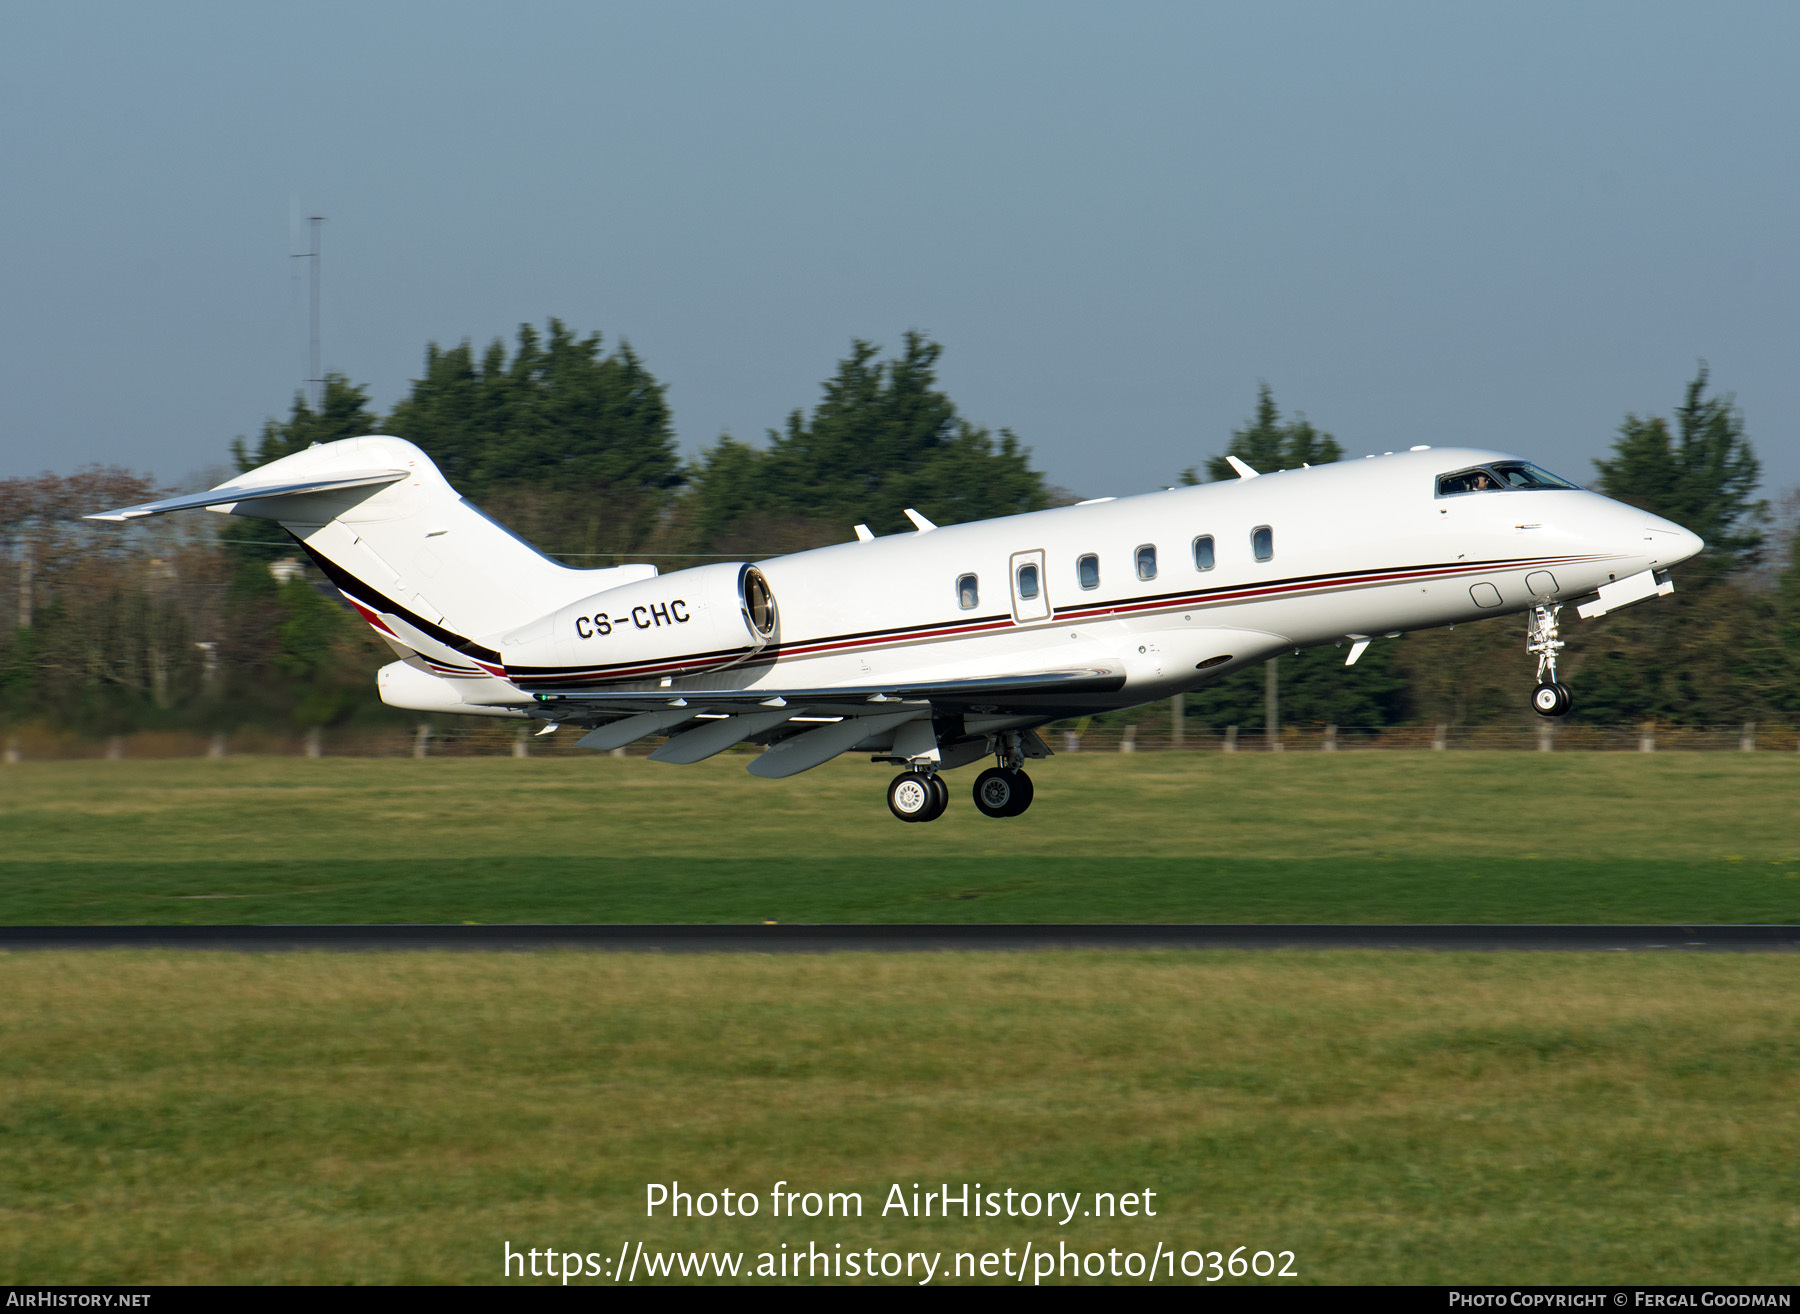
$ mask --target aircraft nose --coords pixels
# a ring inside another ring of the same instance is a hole
[[[1687,560],[1699,553],[1706,545],[1698,535],[1675,523],[1658,517],[1649,517],[1645,530],[1659,564],[1667,566]]]

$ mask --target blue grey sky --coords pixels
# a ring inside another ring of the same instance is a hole
[[[750,439],[807,405],[856,336],[892,347],[913,327],[944,344],[943,385],[975,423],[1015,429],[1053,481],[1086,496],[1147,490],[1219,450],[1252,410],[1259,379],[1357,455],[1425,443],[1493,444],[1585,480],[1626,411],[1668,413],[1702,357],[1743,408],[1773,494],[1800,483],[1796,304],[1800,304],[1799,5],[1716,3],[888,3],[313,3],[280,5],[11,3],[0,48],[0,476],[119,462],[174,482],[225,460],[230,440],[285,409],[307,371],[303,216],[324,213],[324,364],[368,385],[385,411],[418,373],[426,341],[488,340],[549,316],[632,343],[668,389],[685,451],[727,432]]]

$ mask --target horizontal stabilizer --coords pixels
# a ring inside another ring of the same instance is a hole
[[[181,510],[231,505],[240,502],[257,501],[396,482],[408,477],[408,470],[391,470],[339,472],[303,482],[272,485],[228,485],[201,492],[89,515],[84,519],[120,522]]]

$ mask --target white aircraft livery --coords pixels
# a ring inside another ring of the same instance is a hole
[[[1566,715],[1571,695],[1556,677],[1559,608],[1575,600],[1584,619],[1673,591],[1668,569],[1702,550],[1696,534],[1497,451],[1425,448],[1295,470],[1262,473],[1231,457],[1238,479],[940,528],[912,510],[913,532],[879,537],[856,525],[856,541],[760,561],[713,564],[661,575],[653,564],[579,570],[551,560],[456,493],[422,449],[396,436],[368,436],[318,445],[257,468],[214,490],[101,513],[89,518],[117,521],[197,507],[278,521],[400,658],[378,672],[381,698],[398,708],[518,719],[584,730],[579,746],[605,751],[660,734],[652,760],[691,764],[744,742],[766,746],[747,768],[760,777],[788,777],[851,751],[903,768],[887,790],[892,813],[913,823],[941,816],[950,796],[942,772],[993,757],[974,783],[974,805],[988,817],[1018,816],[1033,799],[1023,760],[1050,755],[1035,729],[1051,721],[1163,700],[1290,649],[1346,642],[1351,665],[1374,638],[1506,613],[1528,613],[1527,652],[1537,660],[1536,712]]]

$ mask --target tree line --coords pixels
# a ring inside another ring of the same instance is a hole
[[[334,373],[316,404],[297,394],[287,414],[230,444],[230,462],[243,471],[314,444],[374,432],[399,433],[427,451],[461,492],[551,554],[577,567],[646,559],[670,570],[711,558],[767,556],[846,540],[858,522],[880,533],[905,531],[907,506],[943,525],[1028,511],[1073,500],[1049,484],[1016,434],[971,423],[937,384],[940,344],[910,332],[894,354],[855,340],[810,409],[796,408],[758,444],[725,435],[690,461],[681,460],[665,386],[632,349],[551,321],[485,347],[429,345],[421,375],[387,416],[370,408],[368,389]],[[0,480],[0,538],[10,558],[0,596],[0,721],[102,735],[149,727],[334,726],[391,719],[374,694],[372,671],[392,656],[342,605],[271,522],[199,515],[112,526],[80,521],[83,512],[166,494],[144,475],[98,467],[72,475]],[[1564,677],[1579,689],[1576,717],[1597,722],[1723,723],[1800,715],[1800,568],[1791,534],[1771,537],[1769,508],[1756,497],[1761,471],[1735,401],[1713,393],[1703,366],[1669,417],[1628,415],[1589,483],[1600,490],[1696,529],[1709,548],[1680,571],[1674,597],[1567,629]],[[1330,646],[1280,660],[1284,722],[1376,726],[1431,720],[1464,725],[1522,718],[1531,673],[1517,616],[1377,642],[1353,668]],[[1265,384],[1249,419],[1210,460],[1174,476],[1185,484],[1236,477],[1227,455],[1265,471],[1340,460],[1343,446],[1302,416],[1284,417]],[[1198,725],[1256,724],[1261,718],[1263,672],[1248,670],[1186,698],[1187,716]]]

